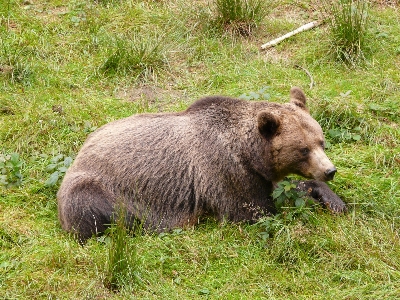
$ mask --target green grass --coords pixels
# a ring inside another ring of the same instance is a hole
[[[329,57],[331,42],[327,25],[300,34],[265,52],[258,51],[260,45],[308,20],[305,16],[314,16],[314,5],[308,1],[275,1],[269,13],[273,17],[263,19],[250,37],[238,37],[215,30],[215,9],[201,0],[188,5],[186,1],[33,1],[29,6],[20,1],[0,1],[0,157],[9,159],[14,152],[20,157],[6,168],[7,180],[17,181],[21,172],[23,185],[0,189],[0,299],[203,299],[396,299],[400,297],[400,109],[399,7],[371,4],[367,45],[370,52],[362,66],[351,68]],[[268,85],[270,101],[287,102],[290,87],[295,85],[303,87],[309,99],[310,111],[320,123],[330,144],[327,153],[338,169],[337,177],[329,185],[348,203],[349,213],[336,217],[320,209],[311,210],[309,217],[290,221],[276,217],[271,238],[264,238],[265,227],[258,225],[217,223],[210,219],[193,228],[159,235],[148,233],[125,240],[135,252],[134,278],[125,279],[114,292],[107,288],[110,239],[92,239],[83,247],[61,229],[57,216],[56,194],[59,181],[52,186],[45,183],[56,169],[62,177],[65,158],[74,158],[89,133],[103,124],[135,113],[183,110],[198,97],[215,94],[235,96],[249,95]],[[301,65],[311,73],[317,84],[309,90],[309,76],[293,65]],[[103,67],[118,54],[119,58],[112,68]],[[293,17],[292,11],[298,12],[301,21]],[[285,24],[277,28],[272,24]]]

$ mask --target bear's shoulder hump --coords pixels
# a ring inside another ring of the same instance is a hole
[[[193,112],[197,111],[206,110],[215,107],[215,108],[222,107],[235,107],[240,105],[245,101],[238,99],[222,96],[208,96],[210,97],[205,97],[200,99],[196,101],[190,106],[188,107],[187,112]]]

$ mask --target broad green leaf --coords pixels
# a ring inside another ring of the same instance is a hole
[[[305,205],[305,202],[303,198],[297,198],[295,202],[295,206],[297,207],[301,207]]]
[[[284,188],[285,191],[287,192],[291,190],[293,188],[292,185],[286,185]]]
[[[267,232],[261,232],[260,234],[259,232],[259,237],[264,241],[266,241],[269,237],[270,239],[270,234]]]
[[[284,197],[278,197],[276,200],[276,204],[278,207],[282,205],[284,201]]]
[[[46,166],[45,170],[48,172],[53,171],[55,168],[56,170],[57,164],[51,164],[47,166]]]
[[[0,175],[0,184],[6,186],[8,183],[7,179],[7,175]]]
[[[64,156],[63,154],[60,154],[56,156],[51,159],[51,163],[57,163],[61,160],[62,160]]]
[[[72,163],[73,161],[74,160],[70,157],[65,157],[64,162],[64,166],[68,168]]]
[[[271,97],[269,93],[264,93],[263,95],[262,93],[264,100],[269,100]]]
[[[328,129],[328,134],[333,138],[335,138],[341,135],[341,131],[340,131],[336,129],[330,129],[329,131]]]
[[[346,140],[350,140],[352,137],[352,136],[349,132],[345,132],[344,135],[343,135]]]
[[[14,166],[19,165],[22,163],[19,160],[19,154],[17,153],[12,153],[10,159],[10,161]]]
[[[65,173],[67,170],[67,168],[63,166],[59,168],[58,167],[58,171],[61,173]]]
[[[331,144],[329,141],[325,141],[325,147],[326,149],[330,149],[332,145]]]
[[[279,197],[283,192],[284,190],[282,188],[278,188],[274,190],[272,194],[273,198],[275,199]]]
[[[59,178],[59,173],[60,172],[56,171],[55,172],[51,174],[47,181],[45,182],[45,186],[49,186],[47,187],[54,186],[56,184]]]
[[[210,293],[210,291],[206,288],[204,288],[200,290],[199,293],[201,295],[209,295]]]

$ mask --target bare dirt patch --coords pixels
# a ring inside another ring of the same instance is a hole
[[[375,3],[381,6],[385,6],[396,7],[399,3],[400,5],[400,1],[398,0],[377,0],[372,2]]]
[[[66,6],[51,7],[51,8],[47,7],[44,5],[39,5],[34,4],[26,6],[26,10],[30,9],[33,10],[36,16],[48,22],[55,22],[59,21],[59,18],[69,13],[70,13],[70,9]]]

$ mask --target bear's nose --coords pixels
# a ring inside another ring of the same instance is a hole
[[[324,172],[327,179],[327,180],[331,180],[333,179],[335,174],[337,171],[338,170],[334,167],[330,169],[329,169]]]

